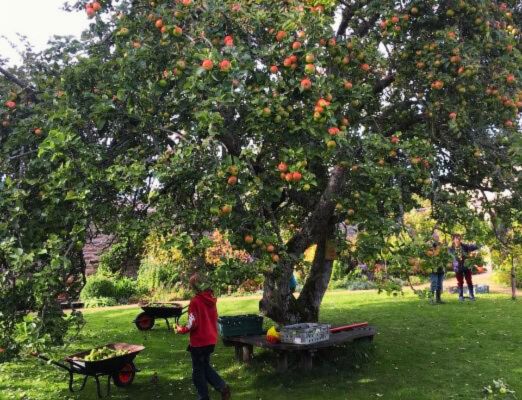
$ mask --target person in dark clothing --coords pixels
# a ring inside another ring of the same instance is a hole
[[[466,266],[465,262],[470,253],[479,249],[479,246],[475,245],[462,243],[462,235],[458,234],[452,234],[452,240],[453,244],[449,251],[453,258],[453,266],[455,271],[458,284],[459,301],[464,301],[464,292],[463,290],[464,278],[468,286],[470,300],[474,301],[475,300],[471,269]]]
[[[445,274],[444,266],[438,266],[436,270],[431,270],[430,277],[432,298],[434,298],[436,304],[444,304],[441,298],[443,291],[443,282]],[[440,244],[438,240],[438,235],[434,234],[433,237],[434,240],[431,251],[436,255],[438,255],[440,251]]]
[[[296,278],[294,274],[293,273],[290,279],[289,285],[290,289],[290,292],[293,293],[296,291],[297,287],[297,282]]]
[[[191,299],[188,310],[188,322],[186,326],[176,326],[176,332],[182,334],[190,333],[190,344],[187,349],[191,353],[192,363],[192,378],[198,394],[198,400],[210,400],[207,382],[216,390],[221,393],[222,400],[227,400],[231,398],[230,388],[213,368],[210,363],[210,357],[214,350],[218,338],[217,327],[217,319],[218,317],[216,304],[217,300],[210,289],[204,289],[203,280],[199,274],[194,274],[190,279],[190,286],[197,294]]]

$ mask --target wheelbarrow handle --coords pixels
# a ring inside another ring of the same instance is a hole
[[[42,360],[46,362],[48,362],[60,368],[67,370],[68,372],[72,372],[72,369],[68,366],[57,361],[50,359],[47,357],[43,355],[33,352],[31,355]]]

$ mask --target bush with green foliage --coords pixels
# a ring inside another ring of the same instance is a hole
[[[378,285],[374,282],[369,279],[367,275],[364,274],[362,270],[359,268],[345,275],[342,279],[332,280],[329,287],[332,289],[361,290],[377,289]]]
[[[111,297],[92,297],[94,298],[89,298],[84,301],[84,307],[88,308],[103,307],[109,307],[118,305],[118,303],[116,299]]]
[[[96,274],[88,277],[85,285],[80,295],[80,298],[85,301],[86,300],[96,298],[111,298],[116,299],[117,293],[115,285],[113,281],[110,277],[100,274]]]
[[[93,307],[110,306],[118,304],[125,304],[139,296],[144,291],[139,289],[137,281],[131,278],[118,275],[107,275],[102,271],[98,271],[97,273],[87,278],[86,284],[81,292],[80,297],[84,302],[86,307]]]

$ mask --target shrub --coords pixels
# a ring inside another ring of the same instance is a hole
[[[509,270],[504,269],[500,270],[497,270],[494,274],[494,281],[504,286],[511,286],[511,271]],[[522,288],[522,268],[517,268],[516,271],[516,277],[515,279],[517,288]]]
[[[360,281],[356,281],[348,282],[346,285],[346,289],[351,290],[363,290],[376,289],[377,287],[376,283],[371,281],[365,280],[358,280]]]
[[[369,280],[367,276],[359,268],[347,274],[343,279],[338,280],[334,280],[330,282],[330,288],[335,289],[360,290],[376,289],[378,285],[374,282]]]
[[[138,286],[137,281],[128,277],[118,277],[114,282],[116,299],[121,303],[127,303],[130,299],[139,295],[140,293]]]
[[[80,298],[85,301],[90,299],[99,298],[111,298],[116,300],[117,296],[117,290],[115,285],[113,281],[110,277],[99,274],[95,274],[87,278],[87,281],[80,295]]]
[[[99,307],[108,307],[117,305],[118,303],[115,298],[107,297],[93,297],[95,298],[90,298],[84,301],[84,307],[88,308]]]
[[[137,297],[140,293],[138,286],[137,281],[127,277],[123,277],[115,275],[107,275],[104,273],[99,271],[94,275],[88,277],[86,284],[79,297],[85,302],[89,302],[95,306],[106,306],[118,304],[125,304],[131,299]]]
[[[175,265],[168,263],[156,262],[152,260],[144,260],[140,266],[137,279],[138,286],[143,290],[153,291],[158,289],[161,287],[173,287],[180,279],[180,270]]]
[[[451,279],[456,277],[456,273],[453,271],[448,271],[450,272],[446,272],[445,277],[447,279]]]

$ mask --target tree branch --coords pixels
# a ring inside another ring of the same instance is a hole
[[[391,73],[387,75],[382,79],[375,84],[373,90],[374,94],[378,94],[381,93],[395,81],[395,74]]]
[[[32,86],[25,82],[20,79],[13,74],[2,67],[0,65],[0,73],[6,77],[6,79],[32,94],[32,95],[36,94],[35,90]]]

